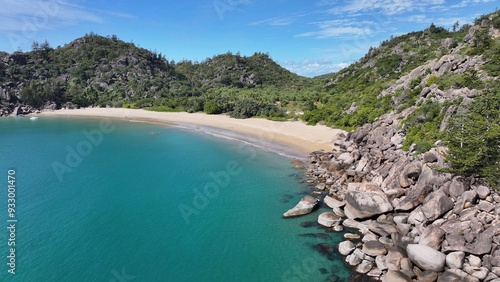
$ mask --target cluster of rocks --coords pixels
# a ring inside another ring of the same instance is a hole
[[[330,152],[314,152],[309,157],[306,173],[310,180],[316,181],[316,190],[328,194],[322,202],[333,210],[319,215],[317,223],[337,231],[343,230],[341,226],[358,229],[361,235],[346,234],[346,241],[339,244],[338,249],[346,258],[346,262],[359,272],[383,281],[500,281],[500,195],[474,178],[465,178],[435,170],[444,165],[443,156],[445,148],[437,147],[424,154],[401,151],[403,136],[398,130],[398,124],[390,119],[383,119],[377,123],[366,125],[351,133],[337,135],[333,141],[337,148]],[[297,207],[293,216],[312,211],[318,200],[307,195]]]

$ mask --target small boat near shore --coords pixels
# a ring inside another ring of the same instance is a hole
[[[31,119],[29,120],[36,120],[40,117],[35,116],[33,116],[29,118]]]

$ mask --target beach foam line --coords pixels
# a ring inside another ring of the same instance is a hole
[[[332,138],[337,134],[344,131],[320,125],[311,126],[299,121],[273,121],[261,118],[235,119],[225,115],[209,115],[202,113],[170,112],[153,112],[141,109],[105,108],[87,108],[85,109],[46,111],[42,112],[40,116],[67,117],[97,117],[116,118],[134,122],[142,122],[181,127],[203,131],[214,136],[218,134],[225,138],[233,138],[275,152],[296,157],[300,155],[306,155],[313,151],[325,150],[330,151],[333,147]]]

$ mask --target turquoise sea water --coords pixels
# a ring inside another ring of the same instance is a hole
[[[280,216],[301,198],[308,188],[297,180],[302,173],[289,164],[291,159],[236,141],[221,139],[199,132],[194,132],[166,126],[113,120],[41,118],[37,120],[5,118],[0,120],[0,271],[0,281],[291,281],[322,281],[333,274],[344,278],[350,276],[340,257],[328,259],[314,250],[314,244],[325,243],[336,245],[343,234],[329,233],[317,227],[303,228],[299,223],[316,220],[317,214],[286,220]],[[12,235],[8,228],[8,170],[15,170],[16,201],[15,214],[15,275],[8,273],[10,249],[8,240]],[[303,234],[326,233],[331,239],[319,239]]]

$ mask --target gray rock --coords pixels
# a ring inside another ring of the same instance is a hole
[[[343,201],[341,201],[330,196],[326,196],[323,201],[328,207],[333,208],[339,208],[344,206],[345,204],[345,202]]]
[[[386,275],[382,278],[382,282],[410,282],[412,281],[410,277],[407,276],[407,275],[400,271],[395,271],[391,270],[386,273]]]
[[[472,267],[476,267],[477,268],[481,267],[482,262],[480,258],[474,255],[470,255],[469,257],[468,255],[468,259],[467,257],[469,263]]]
[[[468,277],[466,273],[458,269],[450,269],[441,274],[441,275],[438,280],[438,282],[459,282],[466,281],[467,277]]]
[[[319,200],[311,196],[307,195],[308,196],[303,197],[299,203],[293,208],[289,210],[283,214],[283,217],[293,217],[307,214],[311,213],[315,206],[318,204]]]
[[[320,214],[318,218],[318,223],[323,226],[327,227],[331,227],[335,225],[336,223],[340,222],[341,218],[333,213],[331,212],[325,212],[321,214]]]
[[[446,266],[452,269],[460,269],[462,268],[464,263],[465,253],[463,252],[450,252],[446,257]]]
[[[333,208],[332,209],[333,213],[338,216],[343,218],[346,217],[346,216],[342,208],[339,208],[335,207]]]
[[[479,198],[484,200],[485,199],[489,196],[491,192],[490,188],[489,188],[485,186],[479,186],[476,190],[477,194]]]
[[[393,210],[392,204],[390,202],[386,194],[378,187],[374,185],[366,184],[362,189],[358,190],[354,190],[348,191],[345,197],[346,203],[344,210],[347,217],[353,219],[359,219],[368,218],[373,216],[382,214]]]
[[[438,276],[438,274],[437,273],[432,271],[427,270],[423,272],[417,274],[417,281],[422,282],[433,282],[437,280]]]
[[[388,268],[386,264],[386,260],[385,256],[381,255],[380,255],[375,258],[375,262],[378,269],[382,271],[387,270]]]
[[[466,184],[456,178],[451,182],[451,184],[448,191],[451,198],[455,200],[460,196],[466,191]]]
[[[420,238],[419,244],[425,245],[437,250],[439,250],[442,242],[443,242],[445,233],[440,227],[433,225],[429,225],[424,231],[421,235]]]
[[[387,249],[385,247],[381,242],[377,241],[367,241],[363,246],[362,251],[366,254],[375,257],[375,256],[384,255],[387,253]]]
[[[477,199],[477,192],[473,190],[470,190],[465,192],[460,196],[459,196],[456,202],[454,209],[454,213],[458,214],[468,205],[475,202]]]
[[[372,221],[368,223],[368,227],[370,231],[381,236],[388,236],[393,233],[397,233],[397,229],[395,225],[391,222],[386,222]]]
[[[382,271],[376,268],[371,268],[373,269],[366,274],[366,275],[370,277],[378,278],[382,275]]]
[[[481,200],[477,206],[479,209],[480,210],[486,212],[490,212],[494,210],[496,206],[484,200]]]
[[[445,266],[446,255],[430,247],[424,245],[416,244],[409,244],[406,249],[410,260],[423,270],[427,270],[439,272],[443,271]]]
[[[471,275],[471,276],[476,278],[482,281],[483,280],[488,276],[489,272],[489,270],[488,269],[484,267],[479,267],[481,268],[477,268],[469,274]]]
[[[363,260],[356,268],[356,272],[364,274],[368,273],[372,268],[373,267],[373,263],[367,260]]]
[[[349,219],[345,219],[342,223],[342,224],[344,227],[357,229],[362,233],[364,234],[368,232],[369,230],[367,224],[362,223],[355,220]]]
[[[424,163],[434,163],[438,161],[438,159],[436,155],[432,152],[428,152],[424,154],[423,159]]]
[[[333,231],[337,232],[341,232],[345,229],[338,223],[337,223],[332,227]]]
[[[446,196],[444,192],[439,190],[434,192],[427,196],[422,205],[422,211],[425,216],[428,220],[433,221],[440,217],[452,209],[453,209],[454,205],[453,201],[447,196]]]
[[[427,195],[432,191],[432,186],[428,185],[424,185],[422,186],[416,186],[411,189],[408,194],[395,208],[395,210],[402,211],[408,211],[414,209],[414,208],[422,203]]]
[[[401,260],[407,256],[406,250],[398,246],[388,247],[388,252],[385,258],[385,263],[388,269],[391,270],[400,270],[401,268]]]
[[[356,255],[357,254],[352,253],[346,257],[346,262],[351,266],[356,266],[360,264],[362,260],[361,258]]]
[[[356,240],[358,240],[362,237],[358,234],[349,233],[345,233],[344,236],[345,239]]]
[[[352,165],[355,161],[355,160],[350,153],[343,153],[336,159],[339,161],[345,166],[348,166]]]
[[[346,256],[352,253],[352,252],[355,248],[355,245],[350,241],[344,241],[340,243],[339,244],[339,253],[340,253],[345,256]]]
[[[408,223],[414,225],[419,225],[426,221],[426,217],[424,213],[422,211],[422,206],[417,206],[410,214],[408,218]]]

